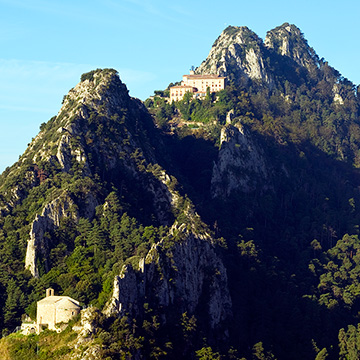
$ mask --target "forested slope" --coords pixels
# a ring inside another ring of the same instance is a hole
[[[209,73],[227,76],[227,88],[200,100],[186,95],[183,100],[171,104],[166,101],[167,88],[143,103],[130,97],[114,69],[97,70],[83,75],[79,84],[66,95],[58,115],[41,125],[41,131],[18,161],[1,175],[0,182],[0,313],[3,336],[19,325],[23,312],[34,317],[36,301],[43,297],[45,288],[52,286],[57,293],[74,297],[85,307],[93,305],[91,332],[86,335],[71,325],[63,336],[70,339],[67,345],[51,350],[45,346],[46,341],[62,341],[47,333],[26,339],[12,336],[1,341],[0,350],[12,358],[35,356],[42,358],[86,358],[91,353],[98,358],[142,358],[325,359],[358,359],[359,270],[360,130],[359,100],[356,87],[316,54],[297,27],[286,23],[268,32],[264,41],[246,27],[227,27],[215,42],[207,58],[196,70],[196,74]],[[35,343],[45,344],[37,356]]]

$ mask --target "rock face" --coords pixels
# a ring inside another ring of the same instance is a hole
[[[170,232],[173,236],[173,240],[167,239],[153,245],[145,259],[140,259],[139,268],[129,265],[124,266],[120,275],[115,278],[112,298],[105,309],[106,315],[114,314],[121,316],[128,314],[135,317],[141,317],[144,310],[144,303],[149,302],[159,315],[164,325],[169,315],[175,313],[180,315],[185,312],[191,315],[199,311],[205,311],[208,325],[212,329],[224,324],[225,320],[231,315],[231,301],[227,284],[227,276],[225,267],[216,254],[210,241],[210,237],[206,235],[195,235],[184,223],[180,226],[174,225]],[[181,238],[181,240],[175,240],[175,236]]]
[[[279,54],[290,58],[300,65],[311,71],[319,66],[319,59],[314,50],[309,46],[300,29],[293,25],[286,23],[268,32],[264,41],[265,46]]]
[[[231,125],[226,125],[221,132],[221,147],[218,155],[218,159],[213,167],[211,183],[211,193],[213,198],[218,197],[225,198],[229,197],[232,191],[250,192],[265,184],[269,176],[269,168],[266,163],[263,152],[259,145],[255,142],[248,131],[239,122],[235,126]]]
[[[142,150],[148,161],[154,158],[152,150],[136,133],[143,130],[139,121],[142,117],[146,118],[147,112],[139,100],[130,97],[126,87],[119,78],[115,70],[108,69],[91,72],[64,97],[63,105],[58,114],[47,128],[36,137],[24,154],[22,159],[24,163],[30,156],[35,164],[44,159],[59,165],[63,172],[69,172],[76,162],[83,172],[84,177],[94,175],[94,160],[89,160],[89,152],[92,158],[98,158],[109,171],[117,166],[122,154],[128,155],[129,159],[123,159],[123,164],[127,165],[129,171],[136,172],[136,166],[129,155],[138,148]],[[111,148],[109,150],[109,141],[104,141],[104,135],[109,135],[110,130],[118,130],[113,136]],[[119,129],[119,124],[123,124],[123,129]],[[114,129],[109,129],[110,125]]]
[[[344,104],[344,101],[340,93],[341,88],[339,84],[334,84],[333,87],[332,91],[334,96],[333,100],[335,104],[342,105]]]
[[[45,233],[50,231],[59,226],[61,217],[72,217],[77,218],[77,215],[73,208],[74,207],[74,203],[70,197],[65,193],[45,206],[41,215],[36,215],[36,216],[31,226],[30,237],[28,241],[25,262],[25,268],[29,270],[33,276],[38,277],[39,275],[37,264],[37,259],[40,254],[42,254],[45,260],[45,266],[47,269],[47,263],[46,259],[49,246],[47,238],[45,237]]]
[[[27,195],[27,190],[39,185],[39,178],[38,180],[39,174],[37,168],[32,167],[28,169],[25,173],[23,177],[15,186],[4,192],[2,198],[7,199],[7,201],[0,202],[0,216],[6,216],[6,214],[10,213],[12,209],[22,202]]]
[[[299,66],[307,70],[310,75],[316,77],[317,72],[321,65],[321,62],[315,52],[308,44],[300,30],[294,25],[284,23],[284,24],[268,32],[264,41],[253,32],[246,27],[240,27],[230,26],[226,28],[215,42],[207,58],[195,71],[199,74],[216,74],[227,77],[230,80],[243,83],[243,79],[250,79],[259,83],[267,86],[271,89],[275,87],[279,80],[278,75],[284,71],[290,74],[295,79],[297,75],[294,73]]]
[[[56,157],[61,167],[63,172],[69,172],[72,166],[72,161],[73,159],[77,162],[83,167],[84,175],[91,176],[88,160],[81,142],[78,142],[75,147],[72,145],[75,137],[80,135],[81,131],[74,126],[68,126],[68,128],[61,127],[56,131],[62,135],[60,139],[57,150]]]
[[[39,273],[37,265],[37,260],[41,255],[44,261],[45,269],[48,272],[48,255],[51,244],[45,235],[46,232],[50,232],[59,226],[61,218],[71,218],[76,221],[78,220],[79,216],[78,208],[73,200],[67,192],[64,192],[63,194],[45,206],[42,211],[41,215],[36,215],[31,227],[29,241],[28,239],[25,261],[25,268],[29,270],[34,277],[39,277]],[[99,204],[96,198],[90,193],[88,193],[84,203],[85,205],[81,212],[88,218],[92,218],[94,215],[96,206]]]
[[[238,27],[230,26],[226,28],[215,42],[207,58],[195,71],[200,74],[217,74],[221,76],[228,76],[233,73],[238,77],[245,77],[254,80],[259,80],[271,84],[272,80],[266,68],[264,61],[264,47],[261,39],[256,34],[246,27]]]
[[[94,307],[89,307],[82,310],[81,311],[81,321],[79,326],[75,327],[73,327],[73,330],[77,331],[79,333],[78,340],[78,346],[87,341],[85,339],[89,338],[92,335],[96,333],[98,324],[99,310]]]

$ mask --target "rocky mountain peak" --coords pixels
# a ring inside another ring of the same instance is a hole
[[[209,54],[205,61],[196,69],[196,73],[201,74],[217,74],[221,76],[225,76],[230,80],[237,82],[250,79],[273,88],[278,81],[279,73],[284,72],[284,66],[278,65],[280,63],[284,63],[288,73],[294,73],[296,67],[300,66],[304,68],[313,78],[317,78],[317,72],[321,65],[319,58],[315,52],[308,44],[302,32],[296,25],[285,23],[280,26],[268,31],[264,41],[256,34],[246,26],[228,26],[215,41]]]
[[[271,83],[271,79],[265,68],[263,52],[264,49],[262,41],[252,30],[245,26],[235,27],[237,26],[228,26],[222,33],[215,42],[207,58],[197,69],[197,73],[216,74],[223,76],[239,78],[243,77],[263,81],[267,83]]]
[[[217,44],[218,41],[222,41],[226,39],[239,44],[249,45],[252,44],[261,44],[262,40],[258,37],[258,35],[246,26],[228,26],[222,33],[216,41],[214,45]]]
[[[318,58],[315,52],[308,44],[304,36],[304,35],[298,27],[292,24],[285,23],[280,26],[268,31],[265,39],[264,44],[268,49],[272,49],[280,55],[289,57],[300,65],[306,67],[309,71],[311,67],[318,66]]]
[[[118,109],[127,105],[130,99],[126,85],[122,83],[116,70],[112,69],[98,69],[93,71],[86,73],[81,76],[81,80],[64,98],[63,105],[59,112],[58,117],[65,113],[69,114],[69,110],[75,110],[82,106],[80,105],[85,105],[91,108],[97,109],[101,106],[106,107],[106,111],[112,113],[116,112]],[[71,116],[74,111],[70,111]]]
[[[41,132],[32,142],[21,159],[22,163],[30,161],[36,164],[42,161],[52,162],[57,161],[66,173],[70,168],[73,158],[84,166],[85,174],[89,174],[85,151],[86,145],[97,143],[100,132],[108,135],[116,129],[119,134],[119,142],[124,137],[130,137],[135,126],[140,127],[139,119],[146,119],[143,115],[146,111],[140,100],[130,97],[126,85],[122,83],[116,70],[110,69],[98,69],[81,75],[81,81],[64,96],[62,107],[57,115],[41,126]],[[92,146],[96,152],[103,145],[101,141],[98,148]],[[53,157],[55,153],[57,160]]]
[[[45,261],[45,271],[48,271],[47,260],[50,251],[55,246],[46,235],[58,228],[62,219],[71,219],[76,223],[80,217],[92,219],[95,213],[95,208],[103,201],[107,188],[101,192],[93,191],[99,178],[120,186],[133,189],[135,181],[139,183],[137,191],[139,194],[144,189],[144,197],[149,196],[149,206],[154,211],[159,222],[164,223],[168,222],[172,198],[168,193],[167,186],[146,170],[146,165],[157,163],[151,141],[155,141],[156,135],[152,136],[155,128],[151,118],[140,101],[129,96],[128,91],[114,69],[98,69],[82,75],[81,80],[64,98],[59,114],[40,126],[40,134],[33,140],[18,162],[8,172],[5,186],[11,188],[0,204],[0,210],[4,213],[8,213],[18,204],[22,203],[30,191],[44,183],[41,188],[49,188],[49,195],[43,198],[38,207],[29,217],[30,224],[25,264],[25,268],[29,269],[33,276],[40,276],[37,263],[40,258]],[[12,189],[11,183],[22,184],[21,188]],[[71,188],[67,191],[59,190]],[[30,179],[24,182],[23,178]]]

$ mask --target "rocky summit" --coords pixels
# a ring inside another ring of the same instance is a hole
[[[359,303],[360,242],[358,237],[360,221],[360,104],[357,87],[315,53],[298,27],[288,23],[269,31],[263,40],[247,27],[228,26],[218,37],[205,60],[188,76],[186,84],[169,86],[143,102],[130,96],[116,69],[98,69],[82,75],[79,83],[65,95],[59,113],[40,126],[40,131],[17,162],[0,175],[0,325],[2,332],[0,352],[7,359],[29,358],[68,359],[357,359],[360,351],[358,319]],[[55,325],[56,331],[42,331],[49,325],[36,316],[37,304],[46,295],[51,297],[45,303],[54,303],[65,295],[83,307],[79,316],[62,308],[68,322]],[[22,323],[22,329],[38,329],[35,335],[10,334]],[[209,81],[206,93],[190,85],[194,81]],[[170,91],[178,91],[175,101],[170,101]]]

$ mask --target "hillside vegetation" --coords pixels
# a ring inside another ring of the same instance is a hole
[[[114,69],[95,70],[81,76],[81,81],[65,97],[59,114],[42,125],[39,134],[16,163],[0,176],[0,324],[3,337],[0,342],[0,354],[5,359],[68,359],[72,358],[127,359],[359,359],[360,253],[359,229],[360,219],[360,104],[356,86],[317,55],[297,27],[286,23],[268,32],[264,41],[246,27],[227,27],[215,42],[207,58],[196,70],[197,74],[210,73],[228,77],[226,89],[194,100],[188,92],[183,100],[170,104],[167,100],[168,89],[158,91],[143,103],[131,97]],[[23,313],[35,318],[36,304],[48,287],[79,300],[82,306],[95,310],[88,335],[80,335],[83,324],[75,319],[62,334],[47,332],[27,337],[10,333],[19,325]]]

